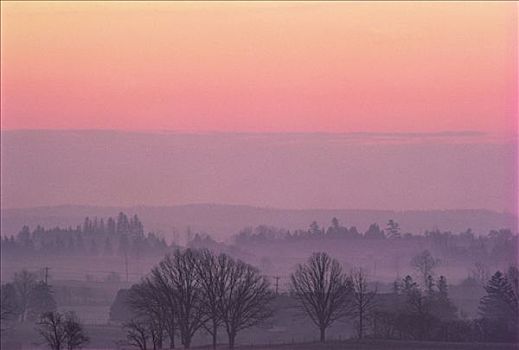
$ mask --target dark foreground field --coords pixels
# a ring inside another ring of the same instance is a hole
[[[315,343],[306,343],[296,344],[245,346],[238,347],[239,350],[344,350],[395,350],[405,349],[428,350],[446,349],[461,350],[514,350],[519,349],[519,344],[498,344],[466,343],[425,342],[380,341],[371,340],[361,342],[353,341],[329,342],[325,344]]]

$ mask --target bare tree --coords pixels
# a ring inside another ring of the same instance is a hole
[[[89,342],[89,337],[85,333],[81,324],[78,318],[74,312],[69,312],[65,314],[65,323],[64,327],[65,337],[65,342],[67,350],[79,349],[85,345]]]
[[[195,253],[190,248],[183,251],[178,250],[172,255],[167,255],[152,272],[152,277],[154,281],[161,290],[166,299],[165,299],[175,311],[176,318],[181,337],[181,341],[185,348],[189,348],[194,334],[204,324],[204,315],[201,305],[201,288],[196,273],[197,258]]]
[[[218,257],[218,264],[223,274],[223,283],[220,284],[220,300],[219,307],[222,319],[225,326],[228,337],[230,349],[234,349],[235,341],[238,332],[256,325],[268,318],[272,315],[272,310],[268,307],[274,296],[273,292],[269,289],[269,283],[267,279],[259,273],[257,269],[240,261],[236,261],[223,254]]]
[[[440,264],[440,260],[433,257],[429,250],[425,250],[411,259],[411,265],[420,275],[421,280],[423,284],[422,285],[423,288],[426,289],[428,284],[429,276],[433,277],[433,269]]]
[[[325,343],[325,330],[337,320],[347,315],[347,308],[352,289],[351,282],[343,272],[341,267],[337,260],[333,259],[325,253],[315,253],[311,256],[306,264],[299,265],[296,270],[291,276],[292,292],[302,308],[320,330],[320,341]]]
[[[370,290],[368,286],[368,279],[364,270],[360,268],[351,271],[351,278],[353,290],[351,305],[351,316],[357,319],[357,332],[359,339],[363,339],[366,320],[371,314],[376,306],[375,304],[376,290]]]
[[[22,270],[22,271],[14,274],[13,284],[16,291],[18,304],[20,313],[20,321],[24,322],[27,316],[31,294],[37,282],[37,278],[36,275],[26,270]]]
[[[65,349],[70,350],[79,349],[89,341],[89,339],[84,332],[82,326],[74,313],[70,312],[65,315],[58,312],[44,312],[37,324],[37,329],[39,333],[44,339],[46,344],[53,350],[60,350]]]
[[[147,350],[148,342],[150,338],[150,334],[148,325],[148,321],[144,320],[135,319],[123,325],[126,330],[127,341],[129,345],[137,347],[141,350]]]
[[[0,305],[0,329],[2,332],[10,328],[10,323],[16,320],[18,316],[19,312],[19,308],[16,296],[16,292],[14,287],[12,283],[7,283],[2,285],[0,294],[1,298]]]
[[[224,276],[227,256],[223,255],[216,257],[210,250],[201,250],[198,254],[198,262],[196,266],[196,271],[198,276],[202,294],[201,302],[204,313],[211,325],[203,327],[212,335],[212,341],[213,349],[216,349],[217,341],[217,331],[222,322],[222,316],[220,312],[221,292],[224,288]]]
[[[55,312],[47,312],[42,315],[40,321],[37,323],[38,327],[38,331],[40,335],[44,338],[45,343],[53,350],[60,350],[65,349],[66,344],[66,340],[65,323],[63,315],[59,313]]]
[[[138,317],[144,318],[150,321],[149,325],[153,343],[159,348],[162,348],[163,340],[163,336],[167,327],[167,318],[171,315],[170,308],[165,307],[164,298],[159,288],[149,278],[145,278],[141,283],[132,286],[129,291],[127,301],[131,308]]]
[[[132,310],[138,315],[145,316],[154,320],[153,326],[158,329],[153,329],[153,334],[158,345],[162,348],[164,331],[166,332],[170,340],[169,345],[170,350],[175,348],[176,319],[176,296],[175,291],[162,274],[158,267],[153,269],[151,277],[144,279],[140,284],[132,286],[128,294],[128,302]]]

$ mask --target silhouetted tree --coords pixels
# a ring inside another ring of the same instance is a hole
[[[116,233],[120,235],[126,235],[130,233],[130,227],[128,218],[125,213],[120,212],[118,215],[116,227]]]
[[[148,342],[151,337],[151,333],[149,327],[149,320],[144,320],[134,319],[127,323],[125,323],[123,327],[126,329],[126,335],[128,344],[135,347],[139,348],[141,350],[148,350]]]
[[[52,291],[50,286],[43,282],[39,282],[33,286],[27,306],[27,319],[35,320],[43,313],[56,311],[57,305],[52,294]]]
[[[152,272],[154,282],[162,289],[162,293],[168,297],[168,301],[174,309],[177,322],[181,337],[182,343],[186,349],[190,347],[192,338],[196,331],[202,326],[203,322],[204,313],[201,307],[201,289],[199,280],[195,272],[197,262],[195,253],[192,250],[188,249],[184,251],[177,250],[174,254],[167,255]]]
[[[488,282],[485,288],[487,294],[481,299],[480,306],[480,313],[484,320],[489,323],[495,330],[492,335],[503,340],[516,340],[517,336],[518,318],[518,301],[517,296],[514,291],[514,287],[500,271],[497,271]],[[499,334],[495,333],[499,330]]]
[[[377,293],[376,290],[370,290],[368,286],[368,279],[365,271],[359,268],[352,271],[351,275],[352,287],[352,299],[350,307],[351,316],[357,320],[357,334],[359,339],[363,339],[365,326],[366,326],[366,319],[370,317],[375,307],[375,298]]]
[[[87,336],[79,319],[74,312],[67,312],[65,315],[65,323],[64,328],[66,349],[69,350],[80,349],[89,342],[89,337]]]
[[[0,295],[1,298],[0,303],[0,329],[3,333],[3,331],[9,328],[9,323],[16,320],[19,315],[19,307],[15,288],[12,283],[6,283],[1,286],[1,290]]]
[[[314,253],[308,260],[307,264],[300,264],[291,276],[291,286],[292,292],[299,303],[301,307],[320,330],[320,341],[325,343],[325,330],[337,320],[347,315],[347,308],[352,289],[351,282],[343,272],[340,264],[325,253]]]
[[[387,224],[387,228],[386,230],[388,238],[399,238],[401,237],[400,233],[400,229],[399,224],[392,219],[390,219]]]
[[[212,337],[212,341],[213,349],[215,349],[217,344],[217,334],[218,328],[222,322],[222,316],[220,308],[220,304],[222,300],[222,296],[225,286],[225,278],[226,268],[228,264],[229,257],[223,254],[217,257],[210,250],[201,250],[198,254],[198,264],[196,264],[196,271],[199,278],[202,294],[202,308],[211,324],[207,327],[205,327]]]
[[[256,325],[272,315],[272,310],[268,307],[275,295],[269,289],[269,284],[266,278],[260,275],[259,271],[253,267],[240,261],[235,261],[226,257],[225,255],[221,255],[218,259],[218,263],[223,272],[223,283],[220,284],[220,301],[219,306],[221,317],[226,329],[228,337],[230,349],[234,349],[236,335],[242,330]]]
[[[434,275],[434,268],[440,264],[440,260],[433,257],[429,250],[425,250],[411,259],[411,265],[420,275],[421,279],[423,288],[427,289],[429,277]]]
[[[35,274],[31,273],[26,270],[22,270],[21,272],[15,273],[13,281],[13,285],[16,292],[20,315],[20,321],[24,322],[27,316],[28,308],[32,291],[36,285],[37,278]]]
[[[516,296],[517,298],[519,295],[519,271],[517,267],[518,266],[510,266],[507,271],[506,276],[506,277],[508,281],[511,285]]]
[[[128,303],[138,317],[149,320],[149,326],[153,342],[158,348],[162,348],[163,340],[163,335],[166,330],[168,313],[169,309],[164,307],[163,296],[159,288],[153,284],[153,280],[146,278],[140,283],[132,286],[128,294]]]
[[[116,225],[115,220],[111,217],[109,217],[107,221],[106,230],[109,236],[110,235],[114,235],[116,232]]]
[[[384,231],[379,228],[378,224],[372,224],[364,234],[364,237],[367,239],[384,239],[385,237]]]
[[[66,343],[65,322],[64,317],[62,314],[55,312],[49,312],[42,314],[37,325],[37,329],[39,333],[44,340],[47,345],[53,350],[60,350],[65,349]]]
[[[321,235],[322,233],[322,232],[317,222],[315,221],[313,221],[310,225],[309,229],[309,233],[311,237],[317,237]]]

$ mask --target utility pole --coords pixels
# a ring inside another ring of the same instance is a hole
[[[278,291],[279,289],[278,290],[279,285],[279,281],[280,277],[278,276],[276,276],[274,277],[276,281],[275,286],[275,291],[276,295],[279,295]]]
[[[48,277],[49,267],[47,267],[43,268],[45,269],[45,273],[44,278],[45,285],[48,285]]]

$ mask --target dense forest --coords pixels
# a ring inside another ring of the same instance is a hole
[[[2,253],[21,255],[50,254],[74,256],[81,255],[87,255],[94,256],[101,255],[105,256],[122,255],[141,256],[164,253],[168,247],[164,238],[150,232],[145,235],[144,226],[136,214],[130,218],[122,212],[115,218],[110,217],[106,220],[86,217],[82,226],[63,228],[58,227],[47,229],[38,225],[32,232],[28,226],[24,226],[16,236],[3,236],[1,243]]]
[[[419,233],[402,233],[397,222],[390,219],[384,230],[378,223],[374,223],[364,232],[359,232],[355,226],[348,227],[341,225],[337,219],[333,218],[329,227],[321,226],[314,220],[307,229],[289,230],[265,225],[244,228],[234,236],[233,242],[238,245],[244,245],[279,242],[298,242],[316,240],[362,240],[366,241],[379,240],[400,240],[404,246],[407,242],[424,242],[433,249],[437,249],[454,256],[468,256],[482,260],[497,256],[506,261],[515,259],[518,237],[509,229],[500,229],[492,230],[486,235],[476,236],[470,228],[463,232],[457,233],[435,229]],[[115,218],[85,218],[84,223],[75,227],[62,228],[58,227],[47,229],[39,225],[32,230],[26,225],[15,235],[3,235],[1,242],[2,254],[25,254],[94,255],[110,256],[127,254],[131,256],[162,254],[177,245],[167,243],[165,238],[152,232],[145,233],[144,226],[137,215],[129,216],[122,212]],[[219,245],[208,233],[194,232],[188,227],[186,234],[188,241],[186,245],[197,248],[203,247],[212,248]]]
[[[464,257],[476,260],[484,261],[489,259],[500,260],[507,262],[514,261],[517,255],[518,236],[509,229],[502,229],[492,230],[486,235],[476,236],[470,228],[463,232],[455,233],[448,231],[428,230],[423,233],[402,233],[399,224],[393,220],[389,220],[384,230],[376,223],[372,224],[365,232],[359,232],[355,226],[349,228],[340,224],[337,218],[332,218],[330,227],[321,226],[315,221],[310,224],[308,228],[291,231],[280,228],[262,225],[253,228],[249,227],[243,229],[235,237],[235,243],[241,245],[300,242],[320,240],[327,240],[362,241],[367,243],[375,241],[390,241],[405,246],[413,243],[427,246],[431,249],[441,251],[442,255],[459,258]]]

